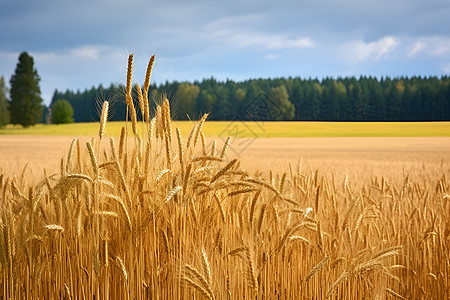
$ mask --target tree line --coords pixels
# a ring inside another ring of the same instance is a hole
[[[196,119],[206,112],[210,112],[210,120],[252,120],[256,119],[275,120],[324,121],[450,121],[450,80],[449,76],[435,77],[418,77],[380,78],[362,76],[358,77],[311,79],[293,78],[255,79],[239,82],[229,80],[222,82],[212,78],[191,82],[167,82],[158,85],[154,84],[150,87],[149,98],[154,108],[158,102],[158,95],[167,94],[174,111],[174,118],[179,120]],[[113,100],[115,113],[110,120],[124,120],[126,113],[123,85],[108,87],[98,86],[82,92],[69,90],[62,92],[56,90],[53,96],[52,103],[64,98],[73,106],[75,122],[85,122],[98,121],[99,108],[104,100]],[[254,110],[259,110],[259,114],[255,115]]]

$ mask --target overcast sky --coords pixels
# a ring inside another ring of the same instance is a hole
[[[298,76],[305,78],[349,76],[441,76],[450,74],[450,0],[444,0],[280,0],[276,1],[232,0],[217,2],[209,0],[183,1],[107,0],[81,0],[76,1],[56,0],[0,0],[0,73],[8,82],[15,69],[20,52],[26,51],[34,57],[35,65],[41,78],[40,86],[44,100],[48,105],[55,89],[83,90],[101,84],[124,83],[128,54],[133,52],[135,56],[134,82],[143,83],[147,62],[152,54],[158,55],[152,77],[153,82],[199,80],[213,76],[219,80]]]

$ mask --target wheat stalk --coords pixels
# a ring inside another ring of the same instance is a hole
[[[144,118],[145,122],[149,122],[150,118],[149,111],[149,105],[148,94],[150,83],[151,74],[155,59],[155,55],[152,55],[149,61],[146,72],[144,83],[143,97],[144,107]]]
[[[102,107],[100,119],[100,123],[99,134],[100,139],[104,136],[105,130],[106,125],[108,116],[109,103],[108,101],[104,101]]]

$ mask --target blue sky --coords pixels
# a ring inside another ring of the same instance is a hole
[[[55,89],[83,90],[99,84],[121,83],[125,82],[128,53],[134,52],[135,58],[134,82],[142,83],[149,57],[154,53],[157,57],[152,78],[153,82],[199,80],[213,76],[219,80],[298,76],[316,78],[346,76],[440,76],[450,74],[450,0],[328,0],[280,1],[232,0],[218,2],[201,0],[194,1],[96,0],[67,1],[63,0],[0,0],[0,73],[8,82],[15,69],[20,52],[27,51],[34,57],[35,65],[41,78],[41,90],[45,103],[49,103]]]

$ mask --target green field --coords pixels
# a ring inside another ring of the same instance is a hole
[[[230,121],[210,121],[205,124],[203,132],[207,136],[261,137],[416,137],[429,136],[446,137],[450,136],[450,122],[252,122]],[[25,129],[19,126],[14,126],[10,125],[0,130],[0,135],[50,135],[73,136],[87,136],[96,135],[98,128],[98,123],[78,123],[59,125],[45,125],[39,124],[33,127]],[[118,136],[122,127],[126,124],[123,122],[109,122],[106,127],[107,134],[110,136]],[[187,121],[174,122],[174,126],[180,129],[182,133],[187,136],[195,123]],[[138,126],[142,131],[142,123]]]

